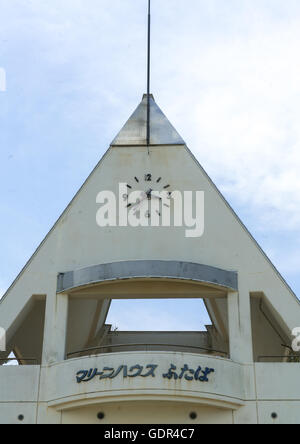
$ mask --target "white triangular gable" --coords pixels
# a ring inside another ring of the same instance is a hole
[[[8,330],[34,295],[47,295],[47,310],[57,310],[56,304],[57,278],[59,273],[76,270],[94,265],[125,261],[154,260],[170,261],[175,260],[207,265],[238,273],[239,287],[240,294],[263,293],[282,323],[290,330],[300,325],[300,305],[296,297],[219,192],[205,172],[192,155],[177,133],[170,133],[169,124],[163,138],[159,137],[153,142],[155,146],[150,146],[150,156],[144,144],[132,143],[131,147],[123,134],[129,134],[127,130],[117,137],[101,161],[65,211],[4,297],[0,305],[0,325]],[[186,227],[110,227],[100,228],[96,222],[96,216],[99,205],[96,201],[98,193],[105,190],[112,191],[118,196],[120,183],[130,183],[134,189],[145,185],[143,181],[146,174],[150,174],[155,178],[161,178],[161,185],[168,184],[171,190],[186,191],[203,191],[205,198],[205,228],[203,236],[196,238],[185,237]],[[132,122],[127,123],[127,129],[137,127],[136,113]],[[46,331],[51,322],[46,311]],[[135,178],[140,178],[139,183],[135,182]],[[142,129],[141,138],[145,136]],[[142,105],[144,110],[145,98]]]

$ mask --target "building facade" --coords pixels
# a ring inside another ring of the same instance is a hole
[[[300,306],[298,300],[191,153],[183,140],[150,96],[150,147],[146,142],[147,120],[147,95],[141,103],[112,143],[105,155],[2,299],[0,305],[0,325],[6,332],[6,351],[1,353],[0,380],[0,423],[53,424],[103,423],[108,424],[189,424],[245,424],[300,423],[299,359],[292,349],[293,331],[300,326]],[[212,322],[203,332],[130,332],[114,331],[106,321],[111,301],[117,299],[203,299]],[[18,366],[5,366],[12,351],[18,361]],[[189,211],[192,207],[196,210],[196,219]]]

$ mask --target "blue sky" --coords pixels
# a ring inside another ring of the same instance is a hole
[[[186,141],[193,152],[298,296],[300,292],[300,102],[300,4],[298,0],[152,0],[153,23],[152,90],[159,105]],[[76,192],[141,99],[146,87],[146,0],[0,0],[0,67],[5,69],[7,77],[7,92],[0,92],[1,207],[0,293],[5,291]]]

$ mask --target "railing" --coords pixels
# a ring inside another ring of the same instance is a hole
[[[284,361],[288,363],[300,363],[300,353],[297,354],[289,345],[283,344],[282,343],[282,347],[286,349],[288,353],[283,356],[259,356],[258,358],[258,362],[262,362],[262,360],[268,360],[273,359]],[[270,361],[273,362],[275,361]]]
[[[215,354],[219,355],[224,358],[228,359],[230,355],[226,352],[216,350],[209,348],[205,348],[196,346],[184,345],[169,344],[157,343],[148,344],[140,343],[134,344],[122,344],[106,345],[85,349],[73,352],[67,354],[67,359],[68,359],[77,355],[87,354],[84,356],[89,356],[94,354],[98,351],[109,349],[121,348],[126,349],[133,347],[142,347],[145,349],[142,351],[149,351],[149,348],[158,347],[167,347],[168,349],[172,348],[189,349],[200,351],[208,352],[210,354]],[[107,353],[113,353],[112,351]]]
[[[258,362],[263,362],[263,360],[271,360],[271,362],[276,362],[275,359],[279,361],[282,361],[288,363],[300,363],[300,356],[298,355],[292,355],[286,356],[259,356],[258,358]]]

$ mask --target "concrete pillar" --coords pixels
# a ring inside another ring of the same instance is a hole
[[[46,304],[46,314],[45,321],[44,340],[43,355],[42,364],[48,364],[64,361],[65,360],[68,314],[68,307],[69,295],[56,294],[54,295],[47,295]]]
[[[240,292],[228,293],[228,311],[229,333],[230,356],[233,361],[244,363],[253,363],[253,351],[252,336],[251,317],[250,296],[249,291],[247,291],[240,289]]]

